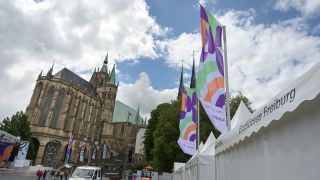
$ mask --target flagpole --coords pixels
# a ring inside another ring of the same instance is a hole
[[[197,96],[196,95],[197,99],[197,102],[196,100],[197,104],[197,148],[198,146],[197,150],[198,148],[197,155],[197,180],[199,180],[199,155],[200,151],[199,153],[200,141],[200,115],[199,100]],[[195,81],[195,86],[196,88],[197,81]],[[193,60],[194,58],[194,50],[193,52]]]
[[[197,180],[199,180],[199,152],[200,154],[199,150],[200,152],[199,146],[200,148],[200,111],[199,104],[199,100],[197,97],[197,140],[198,138],[197,143],[197,148],[198,146],[197,150],[198,148],[197,153]]]
[[[224,76],[225,74],[225,79],[226,95],[226,105],[227,113],[226,111],[227,117],[227,126],[229,131],[231,130],[230,113],[230,107],[229,90],[229,86],[228,71],[228,67],[227,54],[227,50],[226,33],[226,26],[222,26],[223,28],[223,34],[224,54],[224,58],[225,66],[224,64],[225,69]]]

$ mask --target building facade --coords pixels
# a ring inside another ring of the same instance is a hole
[[[119,130],[118,124],[113,122],[113,112],[115,111],[116,99],[118,88],[115,77],[115,65],[110,72],[108,69],[108,54],[102,68],[94,71],[89,82],[87,81],[66,68],[64,68],[55,74],[52,74],[53,68],[52,66],[45,76],[41,72],[38,77],[30,102],[26,110],[37,154],[36,159],[34,159],[35,164],[41,164],[45,166],[57,167],[65,162],[65,153],[67,148],[69,137],[73,136],[73,141],[71,150],[70,163],[77,163],[79,160],[80,147],[85,137],[88,142],[85,153],[84,161],[90,161],[94,142],[98,142],[100,148],[98,154],[101,153],[101,144],[108,144],[108,157],[121,153],[124,149],[123,137],[126,133]],[[135,125],[137,130],[144,124],[140,122]],[[138,119],[143,119],[136,110]],[[123,123],[128,119],[123,119]],[[126,127],[126,132],[130,129]]]

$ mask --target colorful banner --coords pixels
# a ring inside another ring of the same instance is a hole
[[[87,147],[88,139],[85,137],[83,140],[83,141],[80,146],[80,153],[79,160],[80,162],[84,162],[85,152]]]
[[[103,144],[102,155],[102,159],[106,159],[107,157],[107,152],[108,148],[107,144]]]
[[[11,155],[14,145],[13,143],[7,142],[0,142],[0,164],[3,161],[7,161]]]
[[[69,137],[68,144],[65,156],[65,164],[67,164],[70,158],[71,154],[72,145],[73,141],[73,135],[72,135]]]
[[[192,155],[196,152],[196,137],[197,111],[196,107],[197,99],[195,91],[193,88],[190,88],[183,86],[179,88],[181,88],[182,98],[181,112],[179,126],[180,132],[180,136],[178,140],[178,143],[183,152],[187,154]]]
[[[19,147],[19,151],[17,155],[17,160],[25,160],[27,155],[27,153],[29,146],[29,142],[20,142]]]
[[[95,141],[94,145],[93,146],[93,150],[91,159],[93,160],[97,158],[96,157],[98,150],[98,141]]]
[[[212,15],[208,13],[200,4],[201,24],[202,48],[200,61],[196,84],[196,89],[197,95],[202,105],[211,121],[217,130],[223,133],[228,131],[227,124],[225,102],[224,68],[223,56],[222,41],[221,42],[222,34],[222,28]]]

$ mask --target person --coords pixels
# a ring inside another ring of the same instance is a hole
[[[63,180],[64,172],[62,170],[60,173],[60,180]]]
[[[52,169],[50,175],[51,173],[51,179],[55,179],[55,171],[53,170]]]
[[[64,179],[67,180],[68,178],[68,171],[65,171],[64,175]]]
[[[43,180],[45,180],[47,172],[47,170],[45,169],[42,176],[43,176]]]
[[[42,171],[40,169],[36,172],[36,176],[38,177],[38,180],[40,180],[42,176]]]

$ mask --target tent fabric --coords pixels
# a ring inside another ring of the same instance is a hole
[[[179,167],[178,168],[174,170],[173,176],[173,180],[184,180],[185,178],[185,163],[177,163],[180,165],[178,165]],[[176,166],[176,163],[175,164]]]
[[[246,180],[250,179],[269,180],[285,180],[283,179],[298,180],[304,179],[313,180],[318,180],[320,176],[319,166],[320,158],[320,141],[318,140],[320,136],[320,94],[314,100],[303,102],[295,111],[284,114],[279,121],[274,121],[266,127],[260,129],[258,133],[252,134],[249,138],[216,155],[216,175],[218,180]]]
[[[231,121],[231,129],[232,129],[236,126],[243,122],[245,120],[249,118],[251,114],[251,113],[248,109],[247,107],[242,100],[241,100],[240,104],[238,108]]]
[[[320,91],[319,79],[320,75],[320,62],[319,62],[305,74],[303,76],[293,83],[293,85],[286,89],[281,92],[273,98],[264,106],[259,109],[253,113],[251,115],[248,119],[244,120],[233,128],[230,132],[224,134],[217,139],[215,153],[218,154],[233,146],[243,140],[247,137],[250,137],[253,133],[257,133],[262,127],[267,127],[272,121],[279,120],[285,113],[294,111],[299,105],[305,101],[314,99],[318,95]]]
[[[193,180],[197,179],[197,174],[199,169],[199,179],[204,180],[211,180],[214,175],[214,166],[215,162],[214,157],[215,138],[213,134],[211,132],[209,136],[209,137],[204,145],[200,145],[199,150],[200,153],[197,152],[186,164],[185,169],[185,180]]]

